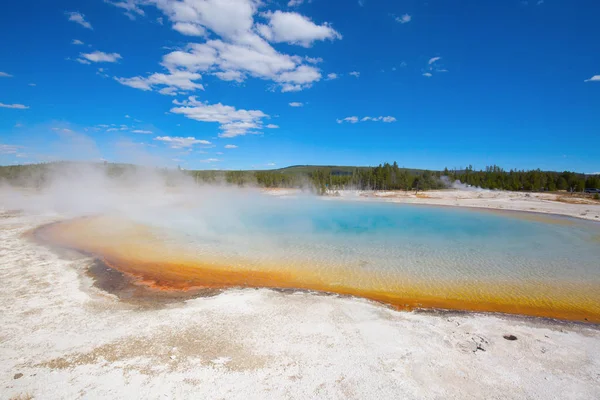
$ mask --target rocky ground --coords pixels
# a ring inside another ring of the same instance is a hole
[[[140,305],[118,298],[95,287],[86,272],[92,261],[78,254],[53,251],[35,244],[25,235],[31,228],[62,218],[57,215],[31,215],[3,212],[0,216],[0,398],[72,399],[81,398],[142,399],[185,398],[226,398],[429,399],[600,399],[600,330],[595,326],[477,314],[398,312],[366,300],[300,292],[286,293],[263,289],[239,289],[192,300]]]

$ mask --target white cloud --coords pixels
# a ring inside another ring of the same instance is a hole
[[[186,71],[174,70],[171,74],[155,73],[145,78],[140,76],[129,78],[114,78],[121,84],[145,91],[150,91],[160,87],[159,93],[166,95],[175,95],[177,90],[186,91],[205,90],[202,84],[195,82],[203,78],[201,74]]]
[[[22,104],[8,104],[0,103],[0,108],[20,109],[29,109],[29,106],[26,106]]]
[[[69,16],[68,20],[76,23],[79,24],[84,27],[91,30],[93,29],[90,23],[89,22],[85,20],[85,16],[81,13],[77,12],[68,12],[65,14]]]
[[[443,67],[439,61],[443,57],[433,57],[428,60],[427,66],[422,70],[422,75],[429,78],[433,76],[434,74],[448,72],[448,70]]]
[[[248,75],[254,77],[276,82],[283,91],[289,91],[290,87],[294,86],[295,90],[301,90],[309,87],[321,78],[321,74],[317,68],[302,64],[303,59],[297,56],[290,56],[278,52],[263,39],[255,35],[248,35],[239,43],[229,43],[219,40],[211,40],[201,44],[191,44],[187,46],[186,51],[178,50],[165,55],[161,64],[170,71],[182,69],[193,72],[209,71],[222,80],[242,82]]]
[[[9,154],[15,154],[19,152],[22,147],[22,146],[4,144],[0,144],[0,154],[6,155]]]
[[[128,119],[131,118],[130,115],[125,115],[124,117]]]
[[[275,80],[281,83],[282,92],[299,91],[311,87],[313,82],[319,81],[321,78],[321,74],[318,69],[311,66],[302,65],[294,70],[281,73]]]
[[[122,9],[125,10],[124,13],[131,21],[136,19],[135,13],[140,16],[144,16],[145,12],[141,8],[136,5],[136,0],[127,0],[117,1],[113,2],[109,0],[104,0],[105,2]]]
[[[397,121],[395,117],[389,116],[384,116],[374,117],[366,116],[360,119],[359,118],[355,116],[350,116],[352,117],[347,117],[343,119],[337,119],[336,121],[340,124],[344,122],[348,122],[353,124],[359,122],[366,122],[370,121],[375,122],[381,122],[390,123],[395,122]]]
[[[222,160],[215,158],[207,158],[209,159],[198,160],[199,162],[204,163],[208,163],[221,162]]]
[[[91,62],[85,59],[78,58],[74,61],[80,62],[79,63],[88,65],[92,63]]]
[[[9,77],[7,78],[13,77],[13,75],[3,72],[0,71],[0,77]]]
[[[335,73],[330,73],[328,74],[327,75],[327,80],[333,80],[338,78],[338,75]]]
[[[206,34],[206,30],[200,25],[195,24],[191,23],[182,22],[178,22],[173,25],[173,29],[184,35],[191,36],[203,36]]]
[[[347,117],[342,119],[338,119],[335,121],[340,124],[344,122],[348,122],[354,124],[358,122],[359,120],[357,116],[350,116],[352,117]]]
[[[276,166],[276,163],[274,163],[270,162],[272,163],[267,163],[266,166]]]
[[[72,42],[73,45],[85,45],[83,44],[85,43],[80,40],[74,39]]]
[[[400,23],[403,24],[410,22],[412,20],[412,16],[408,14],[405,14],[399,17],[395,17],[395,20]]]
[[[196,100],[192,95],[189,99],[183,102],[176,101],[172,102],[180,107],[175,107],[170,110],[172,113],[181,114],[191,119],[204,122],[215,122],[220,124],[221,133],[218,136],[229,138],[242,135],[259,133],[263,126],[263,119],[269,117],[268,115],[259,110],[246,110],[224,105],[220,103],[214,104],[210,104]]]
[[[292,107],[302,107],[304,104],[300,102],[291,102],[288,104]]]
[[[152,134],[153,132],[149,130],[142,130],[136,129],[138,130],[133,130],[132,133],[147,134]]]
[[[305,1],[303,0],[289,0],[288,4],[288,7],[296,7],[300,5]]]
[[[271,129],[278,129],[279,127],[278,125],[274,124],[270,124],[266,125],[266,128]]]
[[[116,53],[106,53],[99,51],[95,51],[91,53],[80,53],[80,57],[77,61],[82,62],[79,60],[83,59],[88,61],[97,63],[100,62],[106,62],[113,63],[117,61],[122,58],[120,54]]]
[[[361,77],[360,76],[360,72],[356,71],[353,71],[348,74],[357,78]]]
[[[193,137],[179,137],[161,136],[157,136],[154,140],[169,144],[171,148],[178,149],[189,148],[195,145],[211,145],[211,142],[204,140],[200,140]]]
[[[276,43],[284,42],[292,44],[297,44],[308,48],[314,41],[333,40],[343,38],[340,34],[332,28],[326,23],[322,25],[316,25],[307,17],[295,12],[284,12],[277,10],[278,11],[262,13],[261,15],[269,21],[267,25],[260,24],[256,26],[258,31],[266,40]]]
[[[241,82],[245,79],[244,78],[243,74],[239,71],[224,71],[220,72],[217,72],[213,74],[218,77],[220,79],[226,81],[232,81]]]
[[[207,29],[224,38],[232,40],[239,36],[251,31],[253,24],[253,17],[262,1],[257,0],[183,0],[179,1],[155,0],[154,5],[160,9],[174,24],[180,22],[187,23],[191,23],[202,26]]]
[[[274,49],[270,43],[258,34],[261,33],[272,41],[294,43],[308,47],[313,41],[341,38],[341,36],[327,24],[317,25],[306,17],[296,13],[287,13],[279,11],[260,14],[266,20],[266,24],[254,23],[259,9],[265,3],[260,0],[181,0],[177,1],[159,0],[144,2],[136,0],[137,4],[154,5],[166,15],[174,29],[186,34],[210,36],[214,38],[203,43],[190,43],[183,49],[173,51],[163,57],[161,64],[171,73],[177,70],[191,72],[204,72],[209,73],[223,80],[241,82],[250,77],[272,81],[282,92],[304,90],[322,78],[320,69],[307,65],[322,62],[321,58],[304,57],[282,53]],[[145,87],[138,79],[130,82],[138,87]]]
[[[323,59],[319,57],[308,57],[308,56],[304,58],[306,62],[313,64],[317,64],[323,62]]]
[[[593,76],[589,79],[588,79],[583,82],[589,82],[600,81],[600,75],[595,75]]]
[[[238,148],[238,146],[236,145],[227,144],[229,145],[225,145],[224,148],[227,149],[234,149]]]

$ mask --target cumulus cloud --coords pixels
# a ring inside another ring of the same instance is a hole
[[[321,74],[318,69],[311,66],[301,65],[294,70],[283,72],[274,79],[281,84],[281,91],[286,92],[299,91],[311,87],[313,83],[321,79]]]
[[[300,102],[291,102],[290,101],[289,106],[294,107],[302,107],[304,104]]]
[[[176,95],[178,90],[185,92],[200,90],[204,90],[203,84],[195,82],[203,78],[201,74],[186,71],[174,70],[170,74],[155,73],[147,77],[143,77],[139,76],[130,78],[123,78],[115,77],[115,81],[127,86],[146,91],[158,90],[159,93],[165,95]]]
[[[403,24],[410,22],[412,20],[412,16],[408,14],[404,14],[404,15],[397,17],[395,17],[395,20],[400,23]]]
[[[74,39],[72,42],[73,45],[84,45],[84,42],[80,41],[82,40]]]
[[[327,75],[327,80],[333,80],[338,78],[338,75],[335,73],[330,73],[328,74]]]
[[[284,42],[291,44],[297,44],[306,47],[310,47],[314,41],[333,40],[342,38],[341,34],[333,29],[329,24],[318,25],[313,22],[307,17],[295,12],[283,12],[278,10],[274,12],[267,12],[260,14],[268,20],[267,24],[261,24],[257,25],[258,32],[266,39],[271,42],[277,43]]]
[[[203,36],[206,34],[206,30],[201,26],[193,23],[178,22],[173,25],[173,29],[184,35],[191,36]]]
[[[589,82],[600,81],[600,75],[595,75],[590,78],[584,81],[585,82]]]
[[[159,136],[153,139],[168,144],[171,148],[176,149],[192,148],[195,145],[211,145],[210,141],[197,139],[194,137],[179,137],[163,136]]]
[[[147,134],[152,134],[153,132],[149,130],[145,130],[135,129],[137,130],[133,130],[132,133]]]
[[[356,116],[350,116],[352,117],[347,117],[342,119],[338,119],[336,120],[338,124],[341,124],[345,122],[354,124],[360,122],[366,122],[370,121],[375,122],[381,122],[390,123],[395,122],[397,121],[395,117],[389,116],[384,116],[374,117],[366,116],[360,119]]]
[[[158,0],[148,2],[132,1],[142,5],[153,5],[163,12],[175,30],[187,35],[200,36],[210,36],[211,40],[201,43],[190,43],[182,49],[175,50],[165,55],[160,64],[171,73],[177,70],[191,72],[206,72],[226,81],[241,82],[250,77],[272,81],[282,92],[304,90],[321,79],[320,70],[312,65],[323,60],[319,58],[303,57],[277,51],[269,42],[276,43],[282,42],[310,46],[314,41],[340,39],[341,35],[326,23],[318,25],[299,13],[281,11],[258,13],[259,8],[266,4],[261,0],[182,0],[178,1]],[[255,18],[262,18],[264,23],[255,23]],[[146,87],[134,81],[137,87]]]
[[[268,115],[259,110],[252,110],[236,109],[235,107],[224,105],[220,103],[214,104],[198,101],[194,96],[190,96],[187,101],[179,102],[175,100],[173,103],[179,107],[173,107],[170,111],[175,114],[181,114],[193,120],[204,122],[214,122],[219,123],[221,131],[218,137],[229,138],[249,134],[258,134],[263,127],[263,119],[268,118]]]
[[[3,72],[0,71],[0,77],[5,77],[9,78],[14,76],[13,75]]]
[[[423,76],[428,77],[432,77],[432,74],[430,72],[426,72],[422,74]]]
[[[289,6],[287,7],[296,7],[300,5],[305,1],[303,0],[290,0],[287,5]]]
[[[233,71],[229,70],[231,71],[227,71],[217,72],[213,74],[223,81],[232,81],[241,82],[245,79],[244,78],[243,74],[239,71]]]
[[[89,22],[85,20],[85,18],[84,14],[77,12],[67,12],[66,15],[68,16],[68,20],[76,23],[88,29],[93,30],[92,26]]]
[[[433,57],[429,59],[428,64],[430,65],[434,64],[437,61],[441,59],[441,57]]]
[[[360,72],[356,71],[353,71],[348,74],[357,78],[361,77],[360,76]]]
[[[238,148],[238,146],[236,145],[227,144],[229,145],[225,145],[224,148],[227,149],[234,149]]]
[[[242,82],[249,76],[276,82],[283,91],[288,91],[292,87],[296,90],[301,90],[309,87],[315,82],[321,79],[321,74],[317,68],[313,66],[302,64],[303,58],[279,53],[263,39],[256,35],[251,35],[246,37],[238,43],[228,43],[221,40],[212,40],[199,44],[190,44],[183,50],[177,50],[165,55],[161,64],[170,71],[183,70],[194,72],[210,72],[221,80]]]
[[[270,124],[266,125],[266,128],[271,129],[278,129],[279,127],[278,125],[274,124]]]
[[[8,104],[0,103],[0,108],[20,109],[29,109],[29,106],[26,106],[22,104]]]
[[[78,61],[82,59],[87,61],[96,63],[103,62],[113,63],[117,61],[122,58],[120,54],[116,53],[106,53],[99,51],[95,51],[91,53],[80,53]]]

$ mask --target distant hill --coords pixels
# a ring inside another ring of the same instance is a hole
[[[279,172],[293,174],[311,174],[318,170],[322,170],[338,176],[351,175],[355,170],[364,171],[376,168],[369,166],[342,166],[320,165],[295,165],[273,170],[269,170],[273,172]],[[421,169],[400,168],[400,170],[415,174],[421,173],[425,171]],[[440,172],[435,170],[431,170],[431,172]]]

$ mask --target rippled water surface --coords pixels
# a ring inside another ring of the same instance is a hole
[[[136,264],[135,274],[150,271],[145,280],[160,282],[163,288],[179,279],[193,286],[260,286],[305,288],[358,295],[388,302],[400,307],[434,307],[497,311],[583,320],[600,321],[600,224],[553,216],[379,203],[314,200],[272,199],[266,207],[241,207],[226,213],[195,213],[188,210],[171,210],[151,219],[141,215],[135,221],[136,230],[117,229],[124,221],[106,223],[102,217],[82,220],[69,227],[63,225],[58,241],[102,256],[124,270]],[[233,274],[211,280],[220,270]]]

